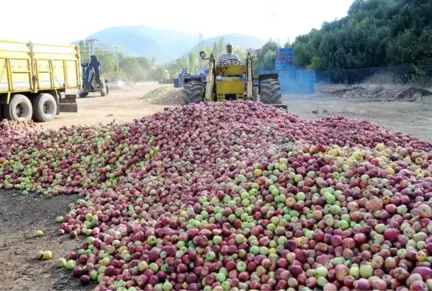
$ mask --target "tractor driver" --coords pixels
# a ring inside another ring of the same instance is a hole
[[[232,52],[232,45],[231,43],[227,43],[226,48],[227,53],[225,54],[223,54],[218,58],[217,65],[232,64],[234,65],[241,64],[241,63],[240,59],[238,55]]]

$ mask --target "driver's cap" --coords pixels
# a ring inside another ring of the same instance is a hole
[[[226,45],[228,47],[232,47],[232,45],[229,41]]]

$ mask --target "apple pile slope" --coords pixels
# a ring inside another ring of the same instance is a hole
[[[318,288],[325,290],[426,290],[432,288],[432,145],[403,134],[395,133],[370,123],[338,117],[330,117],[314,121],[307,121],[269,106],[252,102],[226,102],[184,106],[135,121],[131,124],[66,128],[55,131],[31,132],[10,144],[0,159],[0,187],[53,196],[76,193],[82,196],[59,221],[61,234],[88,236],[79,250],[60,260],[61,266],[71,270],[83,284],[96,283],[96,290],[300,290],[312,290]]]

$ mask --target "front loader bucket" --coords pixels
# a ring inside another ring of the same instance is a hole
[[[64,98],[60,98],[59,101],[60,108],[59,109],[60,112],[69,112],[76,113],[78,112],[78,108],[76,100],[76,95],[74,94],[66,94]]]
[[[286,112],[288,112],[288,107],[287,105],[279,104],[268,104],[279,109],[283,109]],[[180,107],[178,106],[170,106],[168,107],[164,107],[164,111],[166,111],[173,108]]]

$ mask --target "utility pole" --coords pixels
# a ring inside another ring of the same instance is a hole
[[[94,38],[90,38],[85,42],[90,43],[90,55],[93,55],[93,44],[95,41],[99,41],[98,40]]]
[[[270,17],[271,26],[269,27],[275,27],[274,19],[275,15],[275,10],[278,8],[274,6],[277,6],[278,2],[278,0],[272,0],[270,3],[271,10]],[[274,41],[276,41],[276,36],[274,32],[272,36],[271,34],[271,39]],[[273,31],[275,31],[274,29]]]
[[[117,46],[116,45],[115,51],[116,51],[117,67],[117,81],[120,81],[120,74],[119,59],[119,51]]]

